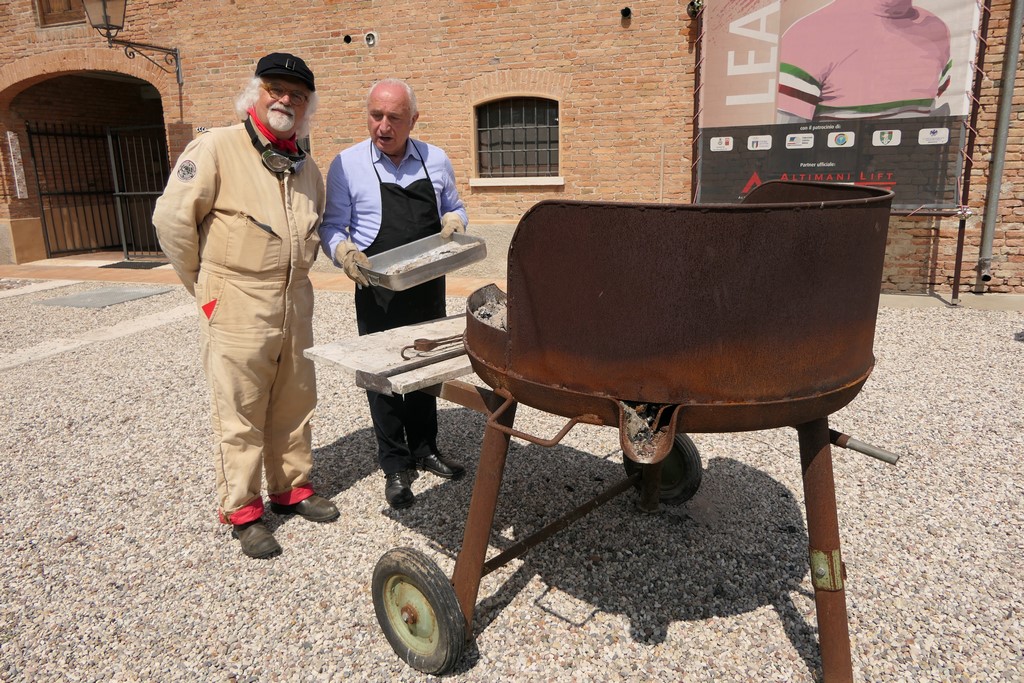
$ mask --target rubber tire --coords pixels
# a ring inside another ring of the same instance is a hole
[[[692,498],[697,492],[702,481],[703,467],[699,451],[690,437],[684,433],[676,433],[672,448],[663,461],[659,499],[661,503],[669,505],[678,505]],[[628,477],[639,471],[643,466],[625,457],[623,463]],[[642,486],[642,482],[636,485],[638,492]]]
[[[462,656],[466,642],[465,619],[451,582],[435,563],[421,552],[411,548],[395,548],[382,555],[374,569],[371,589],[375,612],[379,623],[392,648],[409,666],[424,673],[440,675],[452,669]],[[403,609],[418,617],[412,627],[402,618]]]

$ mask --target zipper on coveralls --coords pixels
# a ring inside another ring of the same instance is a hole
[[[291,294],[290,287],[291,283],[294,257],[294,238],[295,232],[292,208],[290,204],[287,189],[288,174],[279,174],[279,187],[285,212],[288,231],[288,240],[289,250],[284,293],[285,305],[282,333],[287,335],[291,320]]]

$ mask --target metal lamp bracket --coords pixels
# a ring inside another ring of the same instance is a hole
[[[178,85],[183,85],[183,79],[178,48],[167,48],[143,43],[139,43],[109,38],[108,43],[111,47],[115,45],[123,47],[125,55],[132,60],[138,54],[166,73],[175,73]],[[155,52],[164,55],[162,60],[158,61],[142,51]]]

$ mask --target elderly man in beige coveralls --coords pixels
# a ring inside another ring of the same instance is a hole
[[[264,559],[282,550],[263,522],[262,479],[265,475],[272,511],[282,514],[294,513],[321,523],[340,516],[334,503],[314,493],[308,477],[312,466],[310,421],[316,402],[314,366],[302,353],[312,345],[313,290],[307,274],[319,248],[318,228],[326,199],[321,171],[296,145],[297,134],[304,134],[316,105],[314,76],[303,60],[286,53],[272,53],[258,60],[255,76],[235,102],[242,123],[205,132],[190,143],[179,158],[153,216],[160,243],[184,285],[195,296],[201,331],[201,355],[210,390],[215,448],[214,456],[221,521],[231,525],[245,555]]]

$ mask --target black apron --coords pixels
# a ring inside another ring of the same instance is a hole
[[[381,225],[375,240],[364,250],[368,257],[441,232],[441,225],[435,192],[421,154],[419,159],[427,177],[416,181],[404,188],[395,183],[384,183],[372,161],[373,150],[371,145],[371,164],[378,179],[381,196]],[[358,330],[361,335],[445,317],[445,278],[443,276],[403,291],[396,292],[377,286],[358,287],[355,296]],[[411,140],[414,151],[419,152]]]

